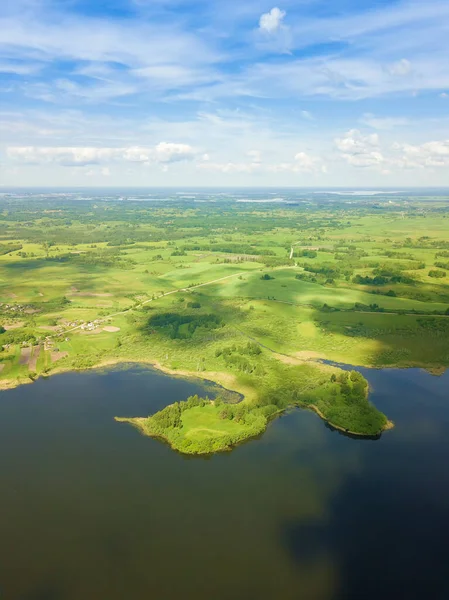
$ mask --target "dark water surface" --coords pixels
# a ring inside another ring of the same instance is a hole
[[[191,598],[197,600],[294,600],[449,599],[449,372],[438,378],[420,370],[362,371],[373,385],[372,399],[397,425],[377,441],[352,440],[328,429],[315,414],[297,410],[275,421],[261,439],[245,444],[233,452],[206,459],[187,459],[154,440],[142,436],[132,427],[114,422],[113,416],[145,415],[201,389],[197,385],[136,367],[130,370],[65,374],[0,394],[0,599],[5,600],[123,600]]]

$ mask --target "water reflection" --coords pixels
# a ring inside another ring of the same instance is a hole
[[[187,460],[164,445],[112,420],[115,415],[146,415],[202,389],[195,383],[174,379],[147,370],[133,369],[126,371],[61,375],[0,394],[0,469],[2,485],[0,500],[0,588],[6,599],[18,600],[117,600],[149,597],[210,599],[367,600],[374,598],[448,598],[449,525],[449,444],[446,433],[449,422],[448,373],[438,378],[422,371],[363,371],[373,385],[372,401],[397,424],[374,444],[362,439],[350,439],[326,427],[313,412],[294,410],[272,423],[260,439],[241,446],[236,451],[199,460]]]

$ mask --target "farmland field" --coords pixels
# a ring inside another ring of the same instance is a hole
[[[366,382],[322,361],[372,367],[422,367],[437,373],[449,365],[449,208],[446,198],[400,194],[358,200],[312,195],[305,200],[292,191],[287,203],[239,203],[235,196],[202,192],[193,199],[132,199],[97,194],[86,198],[74,192],[61,195],[4,193],[0,201],[0,300],[1,338],[0,373],[2,388],[12,387],[58,371],[82,369],[108,363],[132,361],[151,363],[164,371],[207,378],[242,394],[245,399],[238,409],[219,408],[207,399],[202,405],[180,406],[163,422],[171,431],[179,425],[191,452],[215,451],[214,438],[230,436],[222,448],[232,446],[243,431],[259,433],[273,416],[293,405],[312,408],[337,427],[360,435],[376,435],[389,426],[388,419],[367,401]]]

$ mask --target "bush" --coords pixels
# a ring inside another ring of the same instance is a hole
[[[193,302],[188,302],[187,305],[188,308],[198,309],[201,308],[201,304],[199,302],[195,301]]]
[[[213,314],[193,315],[189,315],[174,313],[163,313],[152,316],[144,327],[144,331],[150,331],[153,329],[159,329],[165,332],[172,339],[191,339],[194,335],[198,328],[214,329],[220,326],[222,322],[218,316]]]

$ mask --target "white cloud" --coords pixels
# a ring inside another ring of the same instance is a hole
[[[398,167],[408,169],[416,169],[449,167],[449,140],[433,141],[419,145],[401,144],[395,143],[393,148],[399,155],[394,162]]]
[[[53,13],[49,11],[42,11],[33,18],[30,14],[26,13],[15,18],[0,18],[0,45],[9,54],[12,47],[15,55],[34,56],[35,60],[48,61],[55,59],[68,59],[85,61],[89,64],[102,63],[117,63],[124,66],[140,68],[162,64],[210,64],[217,60],[217,53],[198,37],[189,32],[180,30],[175,23],[170,25],[154,22],[144,22],[137,19],[120,21],[89,17],[80,15]],[[95,30],[95,36],[90,35]]]
[[[260,30],[266,32],[270,34],[277,31],[281,28],[286,12],[281,10],[277,7],[274,7],[267,13],[262,14],[259,20],[259,26]]]
[[[260,163],[249,163],[239,162],[241,163],[232,162],[216,163],[206,162],[204,163],[200,163],[196,166],[200,169],[215,172],[219,172],[228,174],[237,173],[253,173],[262,169]]]
[[[364,135],[359,131],[354,129],[346,133],[344,137],[335,139],[335,144],[343,159],[350,165],[354,167],[373,168],[383,173],[398,173],[404,170],[420,170],[429,169],[433,171],[437,169],[449,167],[449,140],[431,141],[420,144],[398,143],[388,144],[381,148],[380,140],[377,134]]]
[[[116,162],[131,162],[147,164],[158,163],[166,164],[179,161],[193,159],[196,153],[192,147],[186,144],[181,144],[161,142],[153,148],[141,147],[126,147],[122,148],[98,147],[7,147],[7,155],[10,159],[27,164],[58,164],[62,166],[83,166]]]
[[[319,170],[323,170],[323,167],[321,159],[316,157],[311,156],[303,152],[295,154],[295,164],[297,169],[301,171],[309,172],[313,172]]]
[[[359,130],[353,129],[346,133],[344,137],[335,139],[335,144],[341,155],[349,165],[356,167],[382,167],[385,161],[383,154],[379,151],[379,138],[377,134],[372,134],[364,136]]]
[[[294,156],[294,160],[290,162],[268,163],[262,163],[259,151],[250,151],[246,154],[253,158],[252,162],[247,162],[199,163],[198,168],[210,171],[225,173],[296,173],[313,173],[326,172],[327,170],[321,158],[315,157],[303,152],[299,152]]]
[[[449,94],[445,92],[444,92],[440,94],[440,97],[444,99],[449,98]]]
[[[158,162],[165,162],[167,163],[190,159],[194,158],[196,152],[189,144],[170,143],[162,142],[156,146],[153,154]]]
[[[36,3],[33,10],[4,11],[0,1],[0,71],[26,76],[42,70],[42,79],[23,82],[23,93],[34,98],[52,102],[80,98],[95,102],[102,102],[112,98],[127,96],[140,92],[154,94],[217,81],[215,67],[222,59],[222,53],[217,51],[215,38],[190,31],[177,19],[165,20],[132,18],[126,19],[110,19],[85,15],[75,10],[68,11],[65,2],[48,2],[44,8]],[[56,78],[50,74],[48,66],[65,61],[62,77]]]
[[[402,59],[398,61],[387,66],[387,70],[390,75],[402,77],[410,74],[412,70],[412,66],[410,62],[406,59]]]
[[[29,75],[38,73],[42,69],[42,65],[36,63],[24,62],[4,61],[0,61],[0,73],[8,74],[25,75]]]
[[[300,152],[295,155],[293,162],[286,162],[268,165],[266,170],[276,173],[288,172],[295,173],[323,173],[328,171],[321,158],[315,157],[303,152]]]
[[[314,120],[313,114],[306,110],[301,110],[300,114],[303,119],[311,121]]]
[[[259,20],[259,27],[256,32],[256,46],[260,49],[266,52],[271,52],[283,54],[290,54],[290,50],[292,42],[292,37],[290,28],[284,24],[284,19],[287,13],[276,6],[267,13],[262,14]]]

